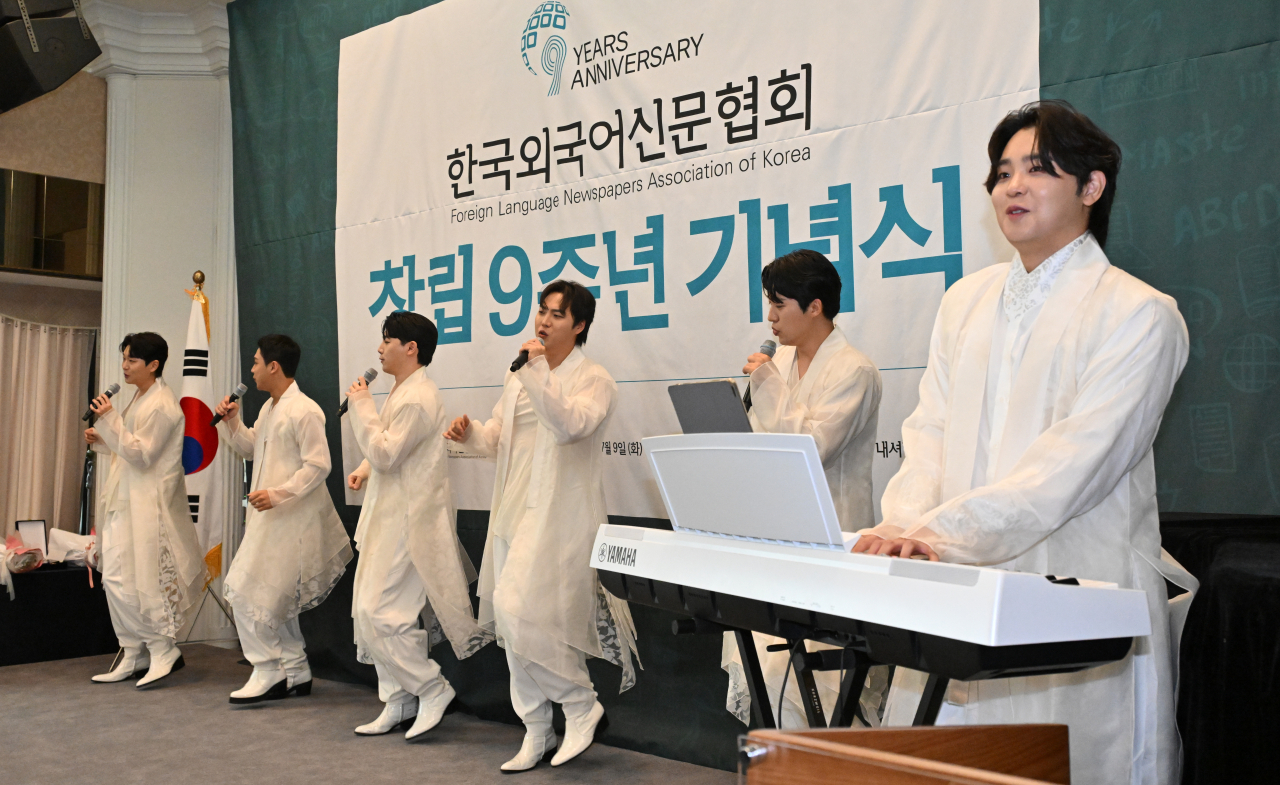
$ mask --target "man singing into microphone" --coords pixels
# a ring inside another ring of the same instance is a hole
[[[933,332],[918,408],[903,424],[904,462],[883,495],[883,524],[864,532],[854,551],[904,557],[919,553],[932,559],[1108,582],[1146,591],[1153,633],[1136,639],[1131,655],[1118,662],[1070,674],[952,683],[937,724],[1066,723],[1069,727],[1072,783],[1178,783],[1181,762],[1174,707],[1179,628],[1196,581],[1161,552],[1152,446],[1166,405],[1188,356],[1188,332],[1174,300],[1110,264],[1104,249],[1121,156],[1120,147],[1089,119],[1064,102],[1044,101],[1011,113],[998,124],[988,144],[990,168],[986,183],[1001,231],[1017,251],[1010,263],[987,266],[961,279],[944,294]],[[889,701],[889,719],[909,721],[920,691],[900,668]],[[1165,579],[1190,591],[1169,603]]]
[[[112,455],[100,495],[97,521],[101,572],[112,624],[122,650],[110,672],[92,677],[94,683],[120,682],[146,671],[136,686],[144,688],[184,666],[175,639],[209,577],[187,502],[183,464],[184,417],[178,401],[161,377],[168,353],[167,342],[154,332],[128,334],[121,343],[123,379],[138,389],[121,415],[105,394],[95,399],[90,408],[101,419],[84,434],[95,452]]]
[[[379,353],[382,369],[397,380],[379,414],[363,377],[348,389],[353,433],[366,460],[347,478],[350,489],[359,490],[368,483],[355,538],[359,552],[352,603],[358,660],[376,666],[384,709],[375,721],[354,729],[358,735],[381,735],[414,720],[405,737],[410,740],[436,726],[456,694],[428,654],[428,630],[437,622],[459,660],[468,657],[494,638],[476,625],[467,587],[476,574],[458,539],[448,471],[446,443],[440,437],[448,425],[436,385],[426,374],[439,338],[435,325],[421,314],[399,311],[385,317]],[[426,629],[419,629],[418,621],[425,609]]]
[[[864,354],[850,344],[833,319],[838,314],[842,284],[836,269],[822,253],[804,248],[775,259],[762,270],[761,282],[769,304],[768,319],[780,346],[774,358],[760,352],[750,355],[742,372],[750,376],[750,419],[755,432],[809,434],[814,438],[842,530],[851,532],[874,525],[872,490],[872,463],[882,385],[878,369]],[[784,641],[767,636],[756,636],[761,662],[774,706],[782,705],[782,727],[808,727],[797,682],[793,678],[785,700],[780,705],[776,691],[780,690],[790,661],[786,652],[767,652],[765,646]],[[750,698],[741,668],[735,637],[726,633],[722,661],[731,678],[727,708],[746,724],[750,715]],[[825,710],[830,713],[839,695],[839,673],[834,671],[815,673]],[[871,675],[873,686],[888,676],[879,668]],[[874,689],[868,693],[868,700],[882,691]],[[867,706],[864,714],[874,714],[874,707]]]
[[[551,702],[561,703],[566,719],[566,737],[550,763],[557,767],[588,749],[604,716],[586,668],[587,656],[600,657],[622,667],[622,691],[634,685],[634,630],[627,604],[604,592],[588,560],[597,530],[606,520],[600,448],[596,436],[603,428],[616,401],[616,384],[606,370],[586,357],[583,351],[597,302],[585,286],[557,279],[542,291],[535,323],[538,339],[525,342],[529,362],[507,376],[503,393],[487,422],[472,424],[466,415],[455,419],[445,436],[471,453],[497,458],[497,472],[479,587],[481,625],[496,632],[510,667],[512,705],[527,727],[520,753],[501,766],[505,772],[531,769],[556,747]]]
[[[246,685],[230,694],[230,702],[240,704],[310,694],[312,680],[297,616],[321,604],[353,558],[350,543],[324,482],[332,467],[320,407],[300,391],[294,379],[301,353],[298,344],[285,335],[268,335],[259,339],[251,372],[257,389],[271,395],[252,428],[242,424],[238,416],[240,406],[228,397],[216,406],[221,434],[237,454],[254,462],[244,537],[226,577],[224,595],[235,610],[235,621],[244,654],[255,669]]]

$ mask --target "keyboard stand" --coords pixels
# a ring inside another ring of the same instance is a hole
[[[760,663],[753,634],[750,630],[733,629],[735,635],[746,677],[750,696],[752,717],[758,728],[777,728]]]
[[[949,682],[947,677],[934,674],[929,674],[912,726],[930,726],[934,725],[946,692]]]
[[[807,720],[811,728],[832,728],[851,727],[855,717],[869,725],[862,713],[859,699],[870,669],[875,663],[863,653],[851,647],[810,652],[805,649],[805,638],[794,638],[783,644],[767,646],[768,651],[789,651],[803,699]],[[673,634],[711,634],[734,633],[750,696],[753,724],[758,728],[772,729],[777,727],[752,631],[723,625],[701,619],[682,619],[672,623]],[[817,691],[813,672],[842,669],[843,675],[839,695],[829,727]]]
[[[721,635],[726,632],[734,633],[739,651],[751,701],[751,712],[754,725],[758,728],[773,729],[777,728],[752,631],[744,629],[728,627],[704,619],[679,619],[672,623],[672,632],[677,635],[688,634],[710,634]]]
[[[860,699],[870,669],[876,663],[863,653],[852,647],[807,652],[804,638],[789,638],[787,644],[775,644],[767,647],[769,651],[788,651],[803,701],[807,720],[811,728],[850,728],[856,717],[866,726],[871,726],[862,714]],[[813,672],[838,670],[843,672],[838,698],[829,725],[817,691]]]
[[[785,643],[771,648],[776,651],[787,651],[795,670],[808,724],[814,728],[829,727],[813,677],[815,671],[842,670],[844,674],[830,727],[850,727],[860,711],[859,700],[869,668],[878,665],[901,666],[930,674],[912,724],[918,726],[934,725],[950,680],[966,681],[1075,672],[1123,659],[1132,648],[1133,636],[999,645],[989,645],[945,638],[939,635],[833,615],[617,571],[597,566],[597,575],[607,591],[620,599],[690,617],[673,621],[673,631],[679,634],[734,632],[752,702],[751,719],[756,728],[777,728],[752,632],[780,637]],[[837,648],[808,652],[802,641],[811,639]]]

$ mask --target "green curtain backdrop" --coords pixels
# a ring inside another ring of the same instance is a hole
[[[1192,354],[1157,439],[1159,495],[1163,511],[1280,514],[1280,419],[1272,415],[1280,401],[1280,6],[1275,0],[1137,0],[1129,2],[1043,0],[1040,6],[1042,95],[1069,99],[1117,138],[1125,153],[1107,252],[1114,263],[1177,298],[1190,330]],[[330,0],[238,0],[230,5],[236,237],[243,357],[252,358],[258,335],[287,332],[303,345],[298,384],[329,413],[338,405],[336,318],[333,269],[338,54],[340,39],[431,4],[422,0]],[[645,669],[636,688],[619,698],[615,668],[593,666],[593,677],[613,720],[607,743],[732,769],[733,739],[742,729],[723,708],[726,677],[719,671],[719,638],[672,637],[667,615],[635,608]],[[313,666],[321,676],[374,684],[373,668],[355,663],[349,614],[352,566],[347,578],[322,607],[302,617]],[[467,706],[478,715],[515,722],[507,697],[505,664],[496,646],[460,664],[442,647],[435,650]],[[488,514],[460,512],[460,535],[478,564]],[[353,531],[358,509],[344,506],[340,470],[327,480],[345,524]],[[341,466],[337,420],[327,423],[335,468]],[[245,404],[254,417],[264,398],[251,392]],[[370,718],[378,709],[370,693]]]

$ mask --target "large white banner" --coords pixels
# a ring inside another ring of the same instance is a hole
[[[984,189],[987,138],[1002,114],[1038,97],[1038,5],[1034,0],[962,2],[743,2],[515,3],[497,0],[450,0],[342,40],[339,78],[336,267],[341,388],[375,362],[381,321],[396,308],[421,312],[436,321],[442,338],[429,372],[443,391],[449,412],[487,420],[518,346],[532,336],[537,292],[561,276],[597,288],[598,308],[585,350],[619,382],[619,403],[606,432],[599,434],[611,514],[666,517],[638,442],[645,436],[679,432],[665,388],[674,381],[738,376],[747,355],[770,335],[759,279],[760,267],[796,247],[816,248],[833,260],[845,283],[838,325],[879,367],[885,380],[875,469],[876,497],[900,464],[900,424],[914,407],[934,316],[945,288],[966,272],[1010,259]],[[458,507],[487,510],[492,490],[492,464],[460,459],[451,462]],[[349,430],[343,443],[347,472],[359,461]],[[380,377],[373,389],[385,395],[393,380]]]

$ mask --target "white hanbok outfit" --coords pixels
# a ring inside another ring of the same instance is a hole
[[[944,296],[934,329],[918,407],[903,425],[904,463],[882,497],[883,524],[867,531],[885,538],[902,536],[926,542],[945,561],[1111,582],[1147,592],[1152,631],[1122,661],[1072,674],[953,683],[937,720],[941,724],[1062,723],[1069,725],[1072,780],[1075,785],[1179,782],[1180,752],[1175,720],[1178,646],[1182,623],[1197,582],[1161,550],[1152,446],[1167,402],[1188,357],[1188,332],[1174,300],[1113,266],[1089,233],[1027,274],[1020,260],[979,270],[955,284]],[[924,676],[900,668],[889,701],[889,723],[909,725]],[[1165,578],[1189,591],[1168,601]]]
[[[177,636],[209,577],[189,508],[182,459],[185,418],[172,390],[159,377],[145,393],[135,395],[122,413],[115,407],[94,425],[103,442],[92,445],[95,452],[112,455],[98,502],[98,545],[103,582],[112,623],[122,649],[136,656],[145,645],[153,659],[173,650]]]
[[[437,388],[422,366],[394,388],[379,413],[368,390],[350,396],[353,432],[365,459],[356,472],[369,478],[355,538],[360,554],[354,582],[352,612],[358,661],[375,665],[379,678],[379,697],[391,706],[441,692],[449,685],[427,651],[442,636],[448,639],[459,660],[471,656],[494,637],[476,625],[467,588],[477,575],[459,540],[448,473],[446,444],[441,435],[449,428]],[[426,619],[425,629],[419,629],[419,617]]]
[[[224,582],[224,595],[235,610],[236,626],[246,658],[260,671],[283,671],[291,677],[309,671],[297,615],[320,605],[341,577],[353,555],[350,542],[324,483],[332,465],[324,429],[325,418],[318,405],[291,383],[276,403],[268,399],[252,428],[235,419],[221,421],[222,436],[239,455],[254,462],[250,491],[267,490],[273,506],[264,512],[248,506],[244,536]]]
[[[756,368],[749,378],[752,406],[748,415],[754,431],[769,433],[807,433],[813,435],[842,530],[852,532],[874,525],[872,465],[882,387],[881,375],[871,360],[850,344],[839,327],[834,328],[817,350],[803,378],[799,372],[795,346],[780,346],[774,358]],[[750,697],[734,633],[725,633],[722,651],[722,667],[730,676],[726,708],[745,724],[750,721]],[[766,646],[786,642],[780,638],[756,633],[755,640],[773,711],[779,709],[779,697],[790,659],[786,652],[767,652]],[[799,687],[793,675],[788,681],[786,699],[781,706],[782,728],[808,728]],[[839,671],[814,673],[824,711],[831,714],[839,695]],[[876,669],[863,714],[873,723],[887,674],[885,669]],[[829,647],[809,642],[809,651]]]
[[[616,384],[608,373],[576,347],[553,372],[541,355],[506,377],[503,393],[487,423],[472,423],[461,449],[498,460],[489,531],[479,579],[480,625],[495,632],[509,659],[512,704],[531,737],[551,730],[552,702],[562,704],[567,720],[578,721],[594,708],[596,697],[585,662],[587,656],[603,658],[622,668],[621,692],[634,685],[635,632],[627,604],[604,591],[589,560],[598,527],[607,521],[602,478],[602,451],[595,437],[605,425],[616,400]]]

